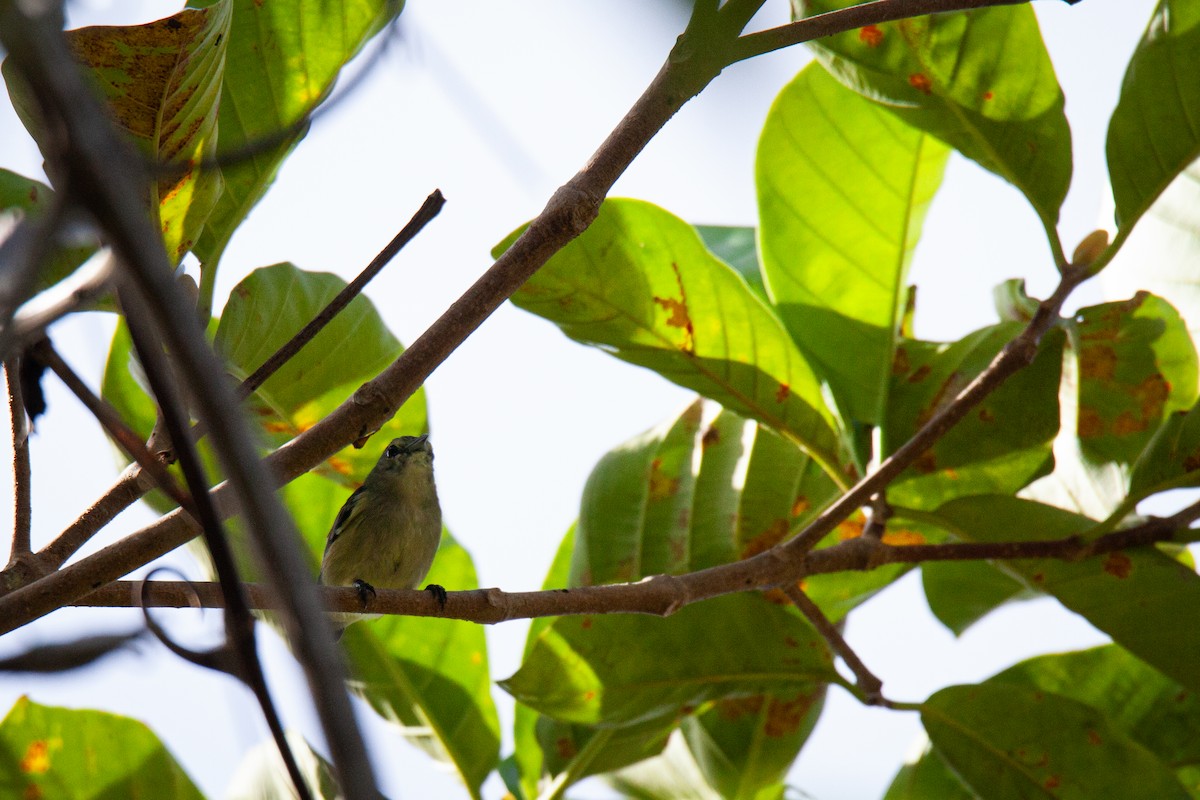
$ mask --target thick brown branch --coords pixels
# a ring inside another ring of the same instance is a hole
[[[38,553],[38,559],[45,568],[52,572],[58,569],[102,528],[153,488],[152,478],[136,464],[131,464],[104,493],[50,543]]]

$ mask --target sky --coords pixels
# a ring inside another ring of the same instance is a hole
[[[498,3],[409,0],[401,36],[357,92],[316,123],[226,252],[216,292],[218,306],[238,279],[254,268],[283,261],[352,278],[437,187],[449,200],[441,216],[366,290],[395,334],[409,343],[488,267],[490,247],[540,210],[554,189],[578,170],[655,73],[686,20],[687,4],[631,0]],[[605,452],[678,412],[692,396],[655,375],[569,341],[550,324],[506,304],[433,374],[426,385],[445,522],[474,557],[482,585],[522,591],[539,587],[559,541],[577,515],[580,494],[590,469]],[[955,155],[925,225],[910,279],[919,286],[916,334],[949,341],[995,321],[991,288],[1011,277],[1025,278],[1035,297],[1050,293],[1056,276],[1036,218],[1016,190]],[[694,223],[755,225],[754,152],[763,120],[775,95],[809,59],[797,48],[731,67],[672,120],[618,183],[612,195],[647,199]],[[145,643],[138,654],[119,655],[67,678],[0,678],[0,713],[23,693],[44,704],[104,708],[147,721],[209,796],[220,797],[241,756],[266,734],[245,691]],[[1046,600],[1008,607],[956,639],[931,617],[912,574],[854,612],[846,636],[896,700],[919,700],[946,684],[977,681],[1032,654],[1089,646],[1105,639],[1086,623]],[[1104,134],[1125,66],[1153,5],[1149,0],[1040,1],[1034,4],[1064,91],[1074,138],[1076,175],[1059,225],[1067,251],[1096,226],[1112,227],[1103,157]],[[922,735],[916,715],[864,708],[837,689],[788,780],[817,800],[879,796]],[[46,378],[50,408],[33,439],[35,545],[47,543],[118,475],[113,451],[76,402],[53,378]],[[366,713],[384,791],[395,797],[466,797],[456,782]],[[138,622],[134,611],[67,609],[0,639],[0,656],[86,630],[126,628]],[[107,315],[90,314],[58,324],[52,331],[60,351],[97,388],[113,322]],[[70,5],[70,26],[146,21],[175,12],[178,3],[90,1]],[[298,673],[277,641],[263,645],[288,722],[315,731]],[[5,99],[0,102],[0,166],[37,177],[41,159]],[[515,671],[528,624],[515,621],[487,630],[494,679]],[[190,642],[218,621],[187,610],[163,616],[177,637]],[[85,553],[154,519],[141,505],[123,514]],[[787,22],[787,4],[770,0],[752,28]],[[0,434],[0,486],[9,486],[10,443]],[[1074,306],[1099,302],[1104,288],[1099,282],[1078,291]],[[512,704],[497,688],[503,731],[511,729]],[[572,796],[601,798],[612,794],[593,781]],[[165,560],[198,577],[187,556],[176,553]],[[503,793],[493,778],[488,795]]]

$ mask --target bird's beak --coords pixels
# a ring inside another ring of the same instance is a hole
[[[423,434],[412,441],[407,449],[410,454],[425,448],[428,438],[428,434]]]

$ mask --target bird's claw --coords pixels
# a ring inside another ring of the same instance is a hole
[[[369,599],[374,599],[376,596],[376,591],[372,585],[360,579],[356,579],[352,585],[356,590],[361,603],[364,609],[367,607]]]
[[[447,591],[441,585],[435,584],[430,584],[425,587],[425,591],[430,592],[434,597],[438,603],[440,608],[444,610],[447,602]]]

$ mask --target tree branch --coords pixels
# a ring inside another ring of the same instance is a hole
[[[794,583],[784,589],[785,593],[856,677],[856,687],[860,694],[860,698],[866,705],[891,705],[882,695],[882,681],[874,675],[849,645],[836,627],[813,601]]]
[[[543,211],[505,254],[390,366],[322,420],[268,457],[267,466],[279,486],[292,480],[344,448],[378,430],[456,347],[557,251],[586,228],[595,217],[604,195],[638,153],[677,110],[716,76],[724,65],[721,54],[712,48],[696,46],[696,33],[689,27],[656,77],[582,170],[553,195]],[[188,542],[198,531],[176,511],[130,536],[81,561],[0,598],[0,619],[14,627],[22,625]],[[215,488],[213,497],[223,515],[232,513],[227,485]]]
[[[243,400],[260,387],[265,381],[294,356],[359,295],[370,281],[431,221],[439,214],[445,203],[445,199],[439,189],[434,189],[411,219],[357,276],[348,284],[308,323],[264,362],[256,371],[243,381],[238,390]]]
[[[867,26],[936,13],[944,13],[996,6],[1025,4],[1030,0],[875,0],[801,19],[791,23],[740,37],[732,48],[733,63],[784,48]]]
[[[18,363],[15,358],[4,362],[3,366],[8,392],[8,407],[12,436],[13,462],[13,498],[14,510],[12,542],[8,567],[13,568],[31,556],[31,471],[28,444],[29,426],[22,396]]]
[[[754,562],[769,554],[680,576],[657,575],[639,582],[524,592],[505,592],[497,588],[448,592],[444,607],[428,591],[379,589],[371,602],[371,613],[452,618],[488,624],[538,617],[614,613],[638,613],[666,616],[693,602],[724,594],[769,587]],[[1058,559],[1072,562],[1166,541],[1192,542],[1198,532],[1186,526],[1200,517],[1200,500],[1173,515],[1090,540],[1085,532],[1062,539],[989,543],[952,543],[936,545],[889,545],[874,537],[857,537],[805,555],[799,577],[850,571],[869,571],[888,564],[973,560],[1027,560]],[[146,605],[152,607],[221,607],[224,601],[217,584],[174,581],[155,581],[147,584]],[[139,582],[120,581],[105,585],[70,604],[93,607],[139,607]],[[320,587],[324,606],[328,611],[362,612],[362,601],[355,587]],[[267,586],[247,585],[250,607],[263,610],[278,608],[278,600]]]
[[[1041,339],[1058,319],[1063,303],[1076,286],[1089,276],[1084,268],[1069,267],[1062,272],[1059,283],[1051,297],[1041,302],[1032,320],[954,399],[939,411],[910,439],[887,458],[872,472],[834,502],[794,538],[779,546],[782,557],[795,558],[810,550],[826,535],[883,489],[928,450],[974,408],[1019,370],[1033,361]]]

